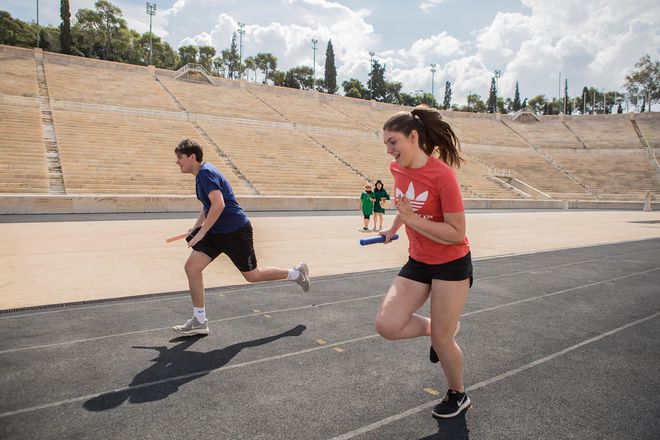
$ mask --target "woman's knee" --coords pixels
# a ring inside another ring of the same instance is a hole
[[[386,316],[381,314],[378,314],[375,321],[375,326],[378,333],[384,338],[389,340],[393,340],[397,339],[397,336],[402,327],[398,323],[394,322]]]
[[[431,333],[432,343],[434,347],[441,347],[449,345],[453,345],[455,343],[454,336],[455,329],[444,328],[440,329],[433,328]]]

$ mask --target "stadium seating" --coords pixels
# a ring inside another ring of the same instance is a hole
[[[39,97],[35,60],[32,59],[18,57],[7,54],[0,54],[0,94],[7,95],[14,95],[30,97]]]
[[[220,168],[239,195],[328,196],[358,197],[366,180],[382,179],[387,190],[393,191],[393,182],[380,131],[384,122],[397,111],[410,111],[407,107],[218,78],[212,84],[173,79],[172,72],[43,52],[0,46],[0,147],[1,193],[49,193],[47,162],[42,129],[35,55],[43,59],[66,194],[193,195],[195,186],[191,176],[179,173],[172,150],[182,138],[193,138],[202,144],[207,159]],[[466,164],[456,170],[465,198],[523,199],[521,194],[492,177],[494,169],[508,171],[512,177],[556,199],[640,199],[645,191],[660,192],[660,169],[652,155],[660,155],[660,119],[656,113],[637,114],[633,122],[628,115],[550,116],[531,122],[514,121],[510,116],[442,111],[443,118],[452,126],[462,144]],[[635,126],[650,148],[644,148]]]
[[[181,174],[176,162],[174,149],[181,139],[190,138],[197,140],[204,147],[205,159],[213,163],[226,175],[237,194],[244,194],[248,192],[210,146],[202,142],[199,135],[189,123],[177,121],[134,116],[127,116],[99,113],[55,110],[54,121],[57,128],[61,162],[66,189],[68,194],[164,194],[187,195],[194,194],[194,178],[187,174]]]
[[[194,113],[244,119],[278,122],[286,122],[285,118],[266,105],[244,88],[238,87],[239,82],[235,81],[216,79],[216,85],[179,80],[163,77],[158,78],[184,107],[189,111]]]
[[[603,115],[599,116],[585,115],[566,118],[566,123],[580,138],[589,149],[608,149],[612,148],[631,149],[638,149],[642,147],[638,137],[627,115]]]
[[[0,162],[0,193],[48,193],[49,185],[46,158],[46,151],[44,146],[40,114],[35,102],[34,106],[10,105],[0,104]]]
[[[146,71],[136,72],[111,69],[107,68],[45,62],[44,64],[50,97],[56,100],[153,109],[169,111],[179,111],[174,101],[154,78],[148,75]]]
[[[269,127],[265,125],[204,121],[199,123],[262,195],[314,195],[337,196],[358,196],[365,182],[354,172],[301,132],[291,128]]]

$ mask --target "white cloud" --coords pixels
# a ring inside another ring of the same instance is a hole
[[[250,15],[251,21],[246,23],[243,39],[244,52],[245,56],[254,55],[259,52],[270,52],[277,56],[279,68],[284,70],[299,65],[313,65],[312,39],[317,39],[316,66],[317,75],[322,76],[327,42],[332,38],[339,79],[361,75],[368,70],[369,62],[368,48],[376,46],[378,40],[372,25],[366,21],[371,12],[365,9],[353,10],[339,3],[325,0],[273,0],[259,12],[252,9],[249,15],[245,9],[236,8],[220,13],[211,28],[194,34],[180,34],[178,41],[173,41],[175,47],[187,44],[212,44],[218,52],[229,47],[232,35],[242,17]],[[192,17],[200,15],[200,10],[204,5],[204,0],[179,0],[167,13],[169,25],[173,25],[173,15],[178,22],[187,22]],[[201,29],[197,26],[190,29]]]
[[[435,6],[444,2],[444,0],[425,0],[420,4],[419,9],[421,10],[425,13],[429,13],[431,9],[433,9]]]

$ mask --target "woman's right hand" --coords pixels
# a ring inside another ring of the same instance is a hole
[[[379,235],[384,236],[385,238],[384,244],[391,242],[392,236],[396,234],[395,233],[391,228],[386,229],[381,231],[379,231]]]

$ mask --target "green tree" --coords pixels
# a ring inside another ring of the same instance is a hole
[[[120,54],[126,43],[127,37],[130,37],[126,23],[122,16],[121,9],[105,0],[98,0],[94,5],[96,10],[84,9],[79,9],[76,15],[78,29],[86,34],[86,42],[88,46],[88,56],[96,56],[105,60],[122,61]]]
[[[325,66],[324,83],[323,83],[327,93],[330,94],[334,94],[337,90],[337,73],[335,63],[335,57],[332,42],[330,39],[327,44],[326,53]]]
[[[512,110],[515,112],[521,109],[522,105],[520,100],[520,96],[519,87],[518,81],[516,81],[516,85],[515,89],[514,98],[512,105]]]
[[[198,49],[198,60],[199,64],[203,66],[206,70],[210,72],[213,70],[212,67],[213,59],[216,54],[215,48],[211,46],[199,46]]]
[[[258,81],[257,80],[257,71],[258,69],[255,58],[252,56],[250,56],[245,59],[244,63],[246,68],[246,70],[251,71],[254,73],[254,82]]]
[[[528,106],[534,113],[539,115],[546,114],[547,108],[547,103],[545,95],[537,95],[529,100]]]
[[[60,36],[59,38],[60,42],[61,52],[65,54],[72,54],[73,36],[72,38],[70,17],[71,17],[70,9],[69,0],[61,0],[60,11],[60,16],[62,21],[59,27],[60,29]]]
[[[222,62],[227,73],[227,77],[233,79],[239,77],[241,71],[240,60],[240,56],[239,52],[237,48],[237,35],[235,31],[232,36],[230,48],[222,50],[221,55]]]
[[[13,18],[9,12],[5,11],[0,11],[0,44],[4,44],[9,45],[29,48],[34,47],[35,42],[36,26],[22,21],[22,20]]]
[[[290,69],[286,72],[285,76],[284,85],[286,87],[305,90],[312,90],[314,85],[313,70],[310,66],[299,66]]]
[[[479,94],[472,93],[467,96],[467,111],[477,113],[481,113],[486,111],[486,106]]]
[[[568,114],[568,115],[572,114],[572,106],[571,101],[568,94],[568,88],[567,79],[565,79],[565,83],[564,96],[562,104],[562,113]]]
[[[352,78],[348,80],[342,82],[342,86],[345,96],[350,97],[362,99],[369,99],[369,91],[358,79]]]
[[[178,52],[180,60],[178,68],[182,67],[190,63],[197,63],[198,52],[198,48],[193,45],[188,45],[179,47]]]
[[[256,67],[263,72],[264,76],[263,83],[266,84],[267,80],[271,78],[272,73],[276,71],[278,63],[278,59],[273,54],[269,53],[258,53],[255,58]]]
[[[385,86],[385,94],[383,102],[395,104],[400,104],[401,97],[400,96],[402,87],[402,83],[398,82],[391,81],[386,81]]]
[[[39,39],[39,46],[42,50],[47,51],[53,51],[53,44],[51,36],[46,27],[41,27],[39,31],[40,36]]]
[[[491,77],[491,84],[489,92],[489,96],[487,102],[487,109],[488,113],[495,113],[497,109],[497,93],[495,77]]]
[[[385,84],[385,72],[386,66],[379,63],[378,60],[374,60],[371,71],[369,74],[369,79],[367,85],[369,91],[369,95],[370,99],[373,99],[381,102],[384,101],[386,93]]]
[[[449,110],[451,107],[451,98],[452,94],[451,85],[450,81],[446,81],[445,86],[445,91],[444,95],[443,106],[444,110]]]
[[[640,96],[642,97],[642,109],[647,105],[650,113],[652,104],[660,100],[660,63],[658,60],[652,61],[650,56],[647,54],[640,59],[635,65],[633,72],[625,77],[625,87],[631,97],[633,102],[637,104]]]

